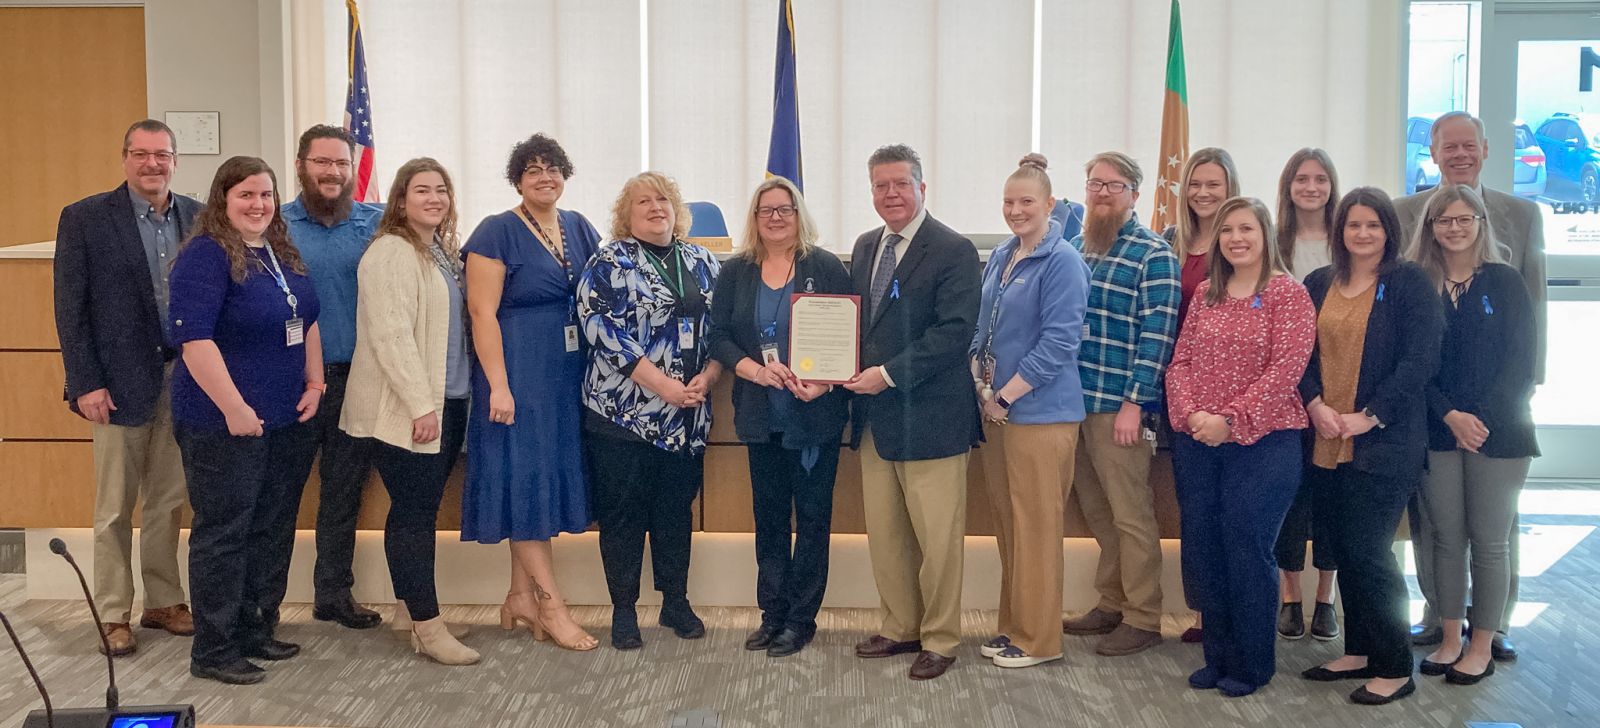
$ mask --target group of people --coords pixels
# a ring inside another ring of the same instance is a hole
[[[394,622],[420,654],[449,665],[477,662],[462,626],[442,622],[434,578],[435,525],[448,473],[465,449],[462,540],[510,544],[511,572],[500,624],[581,652],[600,643],[570,616],[558,584],[550,539],[597,524],[616,650],[643,647],[636,606],[647,538],[662,625],[684,640],[706,634],[688,596],[693,501],[702,488],[712,386],[731,372],[735,430],[749,456],[761,622],[743,646],[783,658],[814,640],[827,578],[831,513],[841,442],[859,452],[869,550],[884,621],[854,652],[863,659],[915,654],[910,679],[936,679],[957,659],[969,455],[976,446],[993,506],[1002,566],[998,626],[979,652],[1003,669],[1060,660],[1063,634],[1098,635],[1097,653],[1129,656],[1161,643],[1161,551],[1148,473],[1158,438],[1170,442],[1181,513],[1183,582],[1205,656],[1190,685],[1245,696],[1273,678],[1275,637],[1306,634],[1298,586],[1309,532],[1320,572],[1311,634],[1335,639],[1334,571],[1345,603],[1345,656],[1303,673],[1308,680],[1367,679],[1351,699],[1381,705],[1413,692],[1403,582],[1389,549],[1407,502],[1440,644],[1420,669],[1468,685],[1490,674],[1514,591],[1515,497],[1536,448],[1529,408],[1542,342],[1542,244],[1533,205],[1477,185],[1487,147],[1477,118],[1451,113],[1434,123],[1434,154],[1446,176],[1440,188],[1395,202],[1375,187],[1340,194],[1332,161],[1320,149],[1297,152],[1281,177],[1277,215],[1246,196],[1225,150],[1198,150],[1182,168],[1179,224],[1159,235],[1132,212],[1144,177],[1132,157],[1107,151],[1086,163],[1083,203],[1058,200],[1043,156],[1028,154],[1003,186],[1002,215],[1013,234],[982,263],[972,242],[928,213],[920,157],[904,144],[879,147],[867,161],[873,205],[884,224],[857,238],[848,265],[823,247],[800,189],[778,176],[756,186],[736,253],[724,260],[685,239],[691,217],[675,180],[651,171],[624,181],[603,236],[582,214],[557,207],[575,165],[555,139],[538,133],[513,147],[504,172],[519,201],[460,239],[455,188],[445,167],[426,157],[402,164],[382,205],[352,201],[354,141],[342,128],[316,125],[301,136],[294,166],[301,193],[286,204],[274,171],[260,159],[238,156],[221,164],[203,205],[168,189],[177,158],[172,131],[154,119],[134,123],[123,140],[127,184],[64,209],[55,253],[57,310],[70,406],[93,424],[97,476],[95,592],[113,654],[133,652],[129,518],[143,499],[144,627],[194,635],[191,673],[227,683],[257,683],[266,674],[253,660],[288,660],[300,647],[275,637],[302,492],[320,450],[314,617],[360,630],[381,620],[352,599],[351,557],[362,483],[375,468],[391,498],[383,542],[398,605]],[[839,386],[807,381],[790,366],[790,310],[795,293],[858,295],[861,307],[859,373]],[[1062,621],[1063,525],[1066,498],[1075,498],[1100,547],[1095,609]],[[176,572],[177,517],[190,503],[190,613]],[[1471,552],[1472,638],[1461,642]]]

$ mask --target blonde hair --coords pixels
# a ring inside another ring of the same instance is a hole
[[[1480,195],[1469,186],[1457,184],[1443,184],[1430,195],[1423,218],[1409,247],[1406,257],[1420,265],[1436,286],[1444,287],[1446,268],[1443,249],[1435,234],[1433,224],[1451,204],[1457,201],[1464,202],[1478,218],[1476,235],[1473,246],[1473,253],[1479,264],[1504,262],[1487,221],[1486,205]]]
[[[1019,160],[1017,169],[1007,178],[1008,182],[1012,180],[1025,179],[1033,180],[1041,187],[1045,197],[1052,197],[1052,183],[1047,171],[1048,165],[1047,159],[1041,154],[1034,152],[1026,155]]]
[[[437,230],[441,245],[448,259],[455,261],[460,246],[457,228],[458,222],[455,189],[450,175],[440,163],[430,157],[421,157],[407,161],[397,171],[389,191],[386,205],[375,236],[394,235],[406,240],[424,260],[429,258],[428,248],[432,241],[423,239],[407,222],[404,205],[409,187],[416,176],[425,172],[436,172],[441,176],[447,191],[449,202],[447,211]]]
[[[1190,254],[1189,249],[1198,235],[1199,221],[1189,203],[1187,191],[1194,171],[1203,164],[1215,164],[1221,168],[1225,176],[1225,200],[1240,196],[1240,188],[1236,167],[1229,153],[1220,148],[1208,147],[1196,151],[1189,156],[1182,168],[1180,179],[1180,191],[1177,196],[1182,210],[1176,224],[1176,233],[1173,245],[1180,267],[1185,263]],[[1221,212],[1220,207],[1213,223],[1213,235],[1220,218]]]
[[[1261,228],[1263,255],[1261,269],[1253,291],[1258,294],[1266,288],[1272,277],[1285,271],[1280,253],[1274,243],[1273,225],[1268,208],[1258,198],[1237,196],[1227,199],[1217,212],[1216,224],[1219,228],[1230,214],[1240,210],[1247,210],[1255,217]],[[1227,299],[1227,285],[1234,272],[1233,266],[1220,251],[1220,235],[1214,234],[1209,251],[1208,273],[1209,287],[1205,299],[1206,305],[1217,305]]]
[[[773,176],[760,183],[752,195],[746,218],[746,223],[737,255],[758,264],[766,258],[766,250],[759,232],[759,221],[756,215],[760,199],[766,192],[776,189],[786,190],[794,206],[798,237],[794,255],[796,260],[804,259],[814,246],[819,237],[816,223],[810,214],[802,194],[793,182],[783,176]]]
[[[611,237],[619,240],[633,237],[630,212],[632,190],[639,185],[645,185],[666,196],[674,212],[675,223],[671,235],[676,239],[685,237],[691,226],[692,216],[682,196],[681,191],[676,181],[663,173],[652,171],[644,171],[625,181],[613,205],[612,212]]]

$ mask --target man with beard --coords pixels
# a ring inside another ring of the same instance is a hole
[[[1086,615],[1062,622],[1066,634],[1105,635],[1095,650],[1106,656],[1131,655],[1158,644],[1162,599],[1160,542],[1148,475],[1154,440],[1141,425],[1142,409],[1162,400],[1162,376],[1176,338],[1180,289],[1177,260],[1167,242],[1140,223],[1133,211],[1143,173],[1129,155],[1104,151],[1086,164],[1086,219],[1083,233],[1072,240],[1092,270],[1085,326],[1078,357],[1087,415],[1080,428],[1073,493],[1101,550],[1096,579],[1101,602]]]
[[[353,139],[347,131],[337,126],[315,125],[300,136],[295,167],[302,194],[283,206],[281,213],[309,271],[321,305],[320,326],[327,388],[316,416],[320,440],[320,496],[316,527],[315,598],[313,615],[318,620],[333,621],[350,628],[365,629],[379,625],[379,614],[354,602],[351,591],[354,581],[352,569],[356,519],[372,456],[371,440],[352,438],[338,427],[356,335],[357,267],[382,215],[382,204],[354,202]]]
[[[1547,289],[1542,212],[1535,202],[1481,185],[1482,166],[1489,153],[1482,122],[1467,112],[1453,111],[1436,118],[1431,130],[1431,154],[1440,167],[1441,185],[1463,184],[1474,188],[1483,199],[1488,214],[1487,223],[1507,263],[1519,271],[1535,305],[1535,319],[1537,327],[1536,384],[1544,381],[1547,330],[1546,308]],[[1423,621],[1413,627],[1413,645],[1435,645],[1443,639],[1435,606],[1436,600],[1432,538],[1434,530],[1418,497],[1414,495],[1408,508],[1419,587],[1426,601]],[[1426,190],[1394,201],[1406,241],[1413,241],[1433,190]],[[1504,614],[1508,619],[1518,600],[1517,571],[1520,527],[1514,516],[1509,536],[1510,588]],[[1495,660],[1514,661],[1518,653],[1504,631],[1495,634],[1492,647]]]
[[[91,422],[96,487],[93,536],[94,598],[113,657],[133,653],[138,647],[130,626],[134,587],[132,568],[132,518],[136,502],[143,500],[140,548],[144,608],[139,626],[192,636],[194,619],[185,603],[177,556],[181,511],[188,497],[169,404],[172,363],[179,351],[168,328],[168,270],[201,207],[197,200],[170,192],[170,181],[178,162],[173,131],[161,121],[146,119],[133,124],[125,133],[122,156],[126,182],[115,190],[90,196],[64,208],[60,217],[54,260],[55,317],[65,370],[65,398],[73,412]]]

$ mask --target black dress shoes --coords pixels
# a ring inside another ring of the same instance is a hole
[[[920,640],[896,641],[880,635],[874,635],[868,639],[856,644],[854,649],[856,657],[869,659],[882,658],[903,654],[907,654],[922,651],[922,646]]]
[[[381,615],[375,611],[363,607],[348,599],[340,603],[318,604],[314,607],[313,615],[316,620],[335,622],[345,627],[353,629],[368,629],[376,627],[381,623]]]
[[[1356,704],[1377,706],[1391,703],[1409,696],[1415,692],[1416,688],[1414,679],[1408,678],[1407,682],[1392,694],[1387,696],[1379,695],[1370,691],[1364,686],[1351,693],[1350,700]]]
[[[694,612],[686,599],[668,599],[661,608],[658,621],[661,626],[670,628],[679,639],[699,639],[705,636],[705,627],[703,622]]]
[[[269,638],[261,642],[250,646],[242,650],[245,657],[274,661],[287,660],[299,654],[300,646],[296,644]]]
[[[784,657],[792,655],[802,650],[811,640],[811,636],[807,636],[792,628],[784,628],[773,637],[767,651],[768,657]]]
[[[643,644],[641,632],[638,626],[636,610],[632,607],[623,608],[614,606],[612,617],[611,638],[612,645],[616,650],[626,651],[640,649]]]
[[[1374,672],[1370,667],[1365,667],[1348,670],[1337,671],[1321,666],[1317,666],[1301,672],[1301,677],[1306,680],[1322,682],[1330,682],[1351,679],[1369,679],[1376,676]]]
[[[1442,643],[1442,627],[1437,624],[1429,625],[1424,623],[1411,626],[1410,639],[1412,644],[1416,646],[1432,646]]]
[[[1514,645],[1506,635],[1501,633],[1496,633],[1493,638],[1491,645],[1491,653],[1494,661],[1513,662],[1517,660],[1518,654]]]
[[[772,645],[773,639],[778,632],[777,628],[770,627],[763,625],[748,635],[744,643],[744,649],[751,651],[761,651],[766,650]]]
[[[955,661],[956,657],[946,657],[930,651],[921,651],[908,672],[908,677],[915,681],[930,680],[942,676]]]
[[[232,685],[247,685],[260,683],[266,677],[266,671],[250,662],[241,658],[225,665],[217,666],[205,666],[195,663],[191,663],[190,671],[192,676],[216,681]]]

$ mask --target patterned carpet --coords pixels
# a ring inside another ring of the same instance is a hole
[[[387,631],[356,632],[313,621],[304,604],[288,609],[281,637],[304,644],[303,656],[270,668],[269,680],[257,687],[229,687],[189,677],[186,640],[141,629],[139,654],[116,662],[124,703],[193,702],[203,723],[390,728],[449,726],[652,727],[670,725],[673,716],[696,710],[718,714],[723,726],[867,726],[879,728],[926,726],[1118,726],[1160,728],[1211,726],[1415,726],[1461,728],[1466,721],[1506,721],[1529,727],[1595,726],[1600,709],[1600,536],[1593,533],[1600,515],[1525,515],[1525,548],[1537,573],[1524,578],[1523,598],[1537,615],[1513,634],[1525,656],[1475,688],[1461,688],[1426,678],[1415,697],[1382,709],[1350,706],[1344,697],[1355,684],[1310,684],[1296,677],[1299,670],[1337,655],[1339,643],[1279,642],[1279,678],[1253,696],[1235,700],[1186,688],[1184,677],[1199,665],[1199,649],[1171,639],[1156,649],[1128,658],[1097,658],[1090,638],[1067,637],[1067,660],[1031,669],[1005,672],[980,660],[976,647],[993,626],[993,612],[969,611],[964,616],[964,642],[953,670],[940,680],[918,684],[905,679],[910,657],[868,661],[853,658],[850,647],[878,623],[872,610],[825,610],[817,642],[799,655],[777,661],[741,648],[743,637],[759,623],[755,609],[703,609],[710,631],[703,641],[682,641],[654,625],[654,609],[640,608],[647,646],[640,652],[569,653],[496,628],[493,607],[449,607],[446,618],[476,625],[467,642],[485,654],[482,664],[449,669],[413,656],[407,644]],[[0,574],[0,608],[12,619],[59,706],[91,706],[103,697],[104,682],[85,607],[73,602],[25,601],[23,576]],[[0,725],[15,725],[40,702],[22,668],[5,647],[0,654]],[[609,623],[608,608],[574,608],[579,619],[604,641]],[[1169,618],[1164,631],[1174,638],[1188,618]]]

